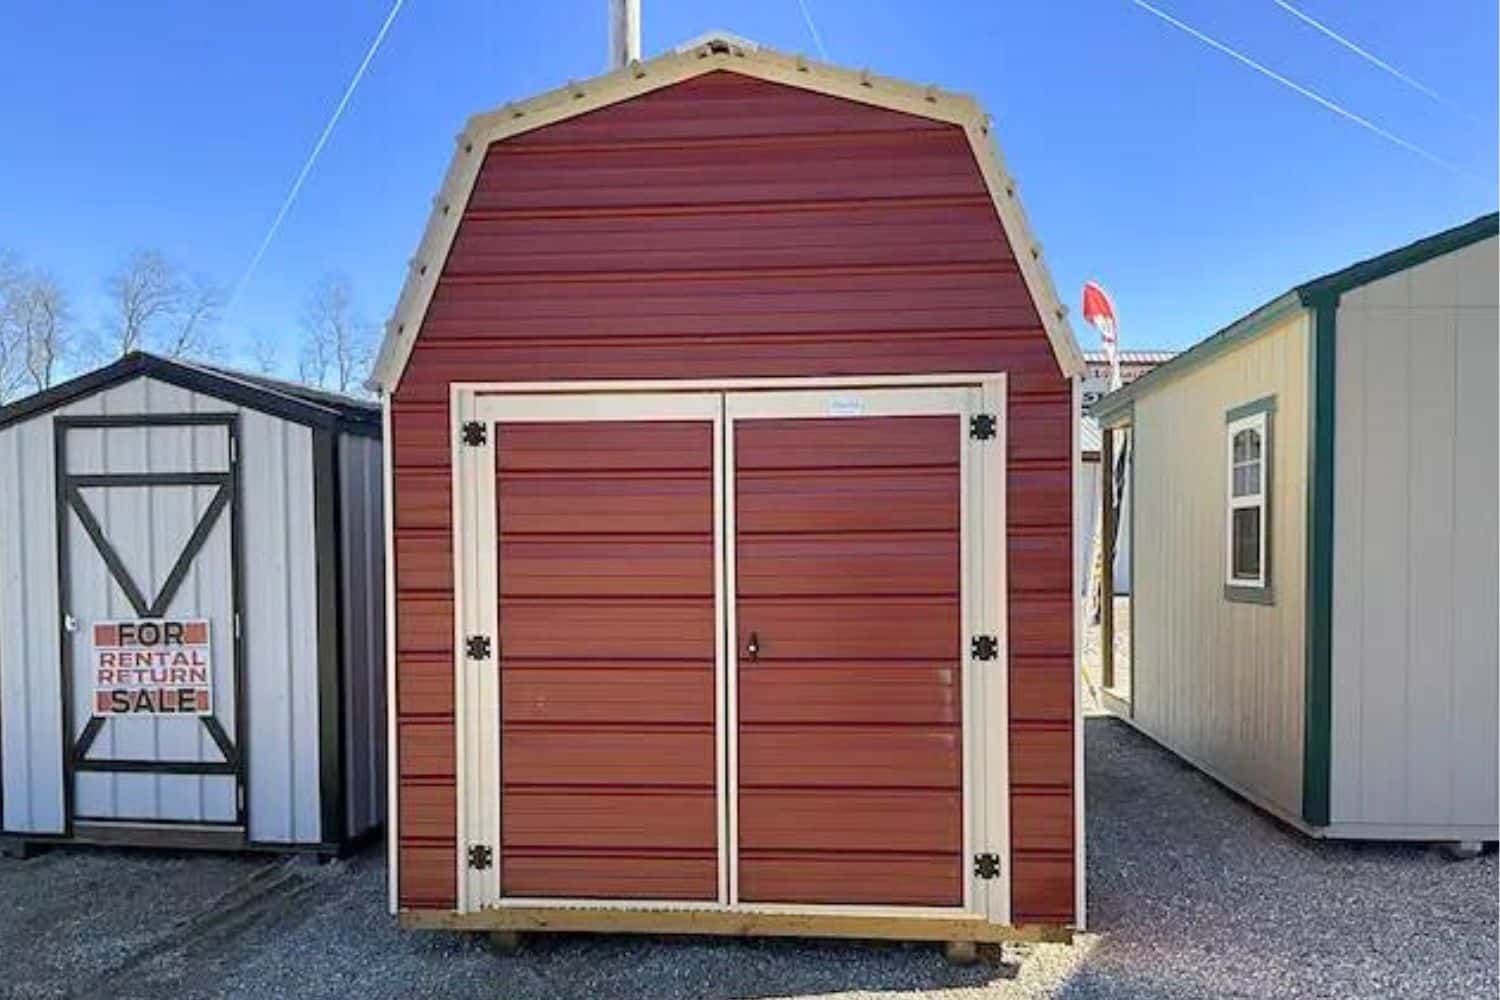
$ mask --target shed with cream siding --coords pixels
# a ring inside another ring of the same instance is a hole
[[[1500,643],[1497,639],[1497,446],[1497,216],[1491,215],[1296,287],[1137,382],[1103,398],[1093,410],[1106,428],[1132,431],[1136,506],[1126,528],[1153,543],[1135,548],[1131,697],[1118,708],[1134,725],[1251,800],[1315,836],[1474,842],[1497,840]],[[1255,458],[1229,452],[1239,429],[1263,435]],[[1233,507],[1254,506],[1236,537]]]

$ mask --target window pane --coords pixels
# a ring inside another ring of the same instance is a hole
[[[1249,457],[1249,450],[1248,439],[1249,431],[1240,431],[1233,436],[1232,459],[1234,463],[1241,463],[1247,461]]]
[[[1242,433],[1248,436],[1247,450],[1248,452],[1247,457],[1252,460],[1260,459],[1261,453],[1261,436],[1259,432],[1255,430],[1247,430]]]
[[[1242,465],[1237,465],[1233,470],[1233,496],[1238,497],[1257,495],[1261,492],[1261,464],[1252,462]]]
[[[1231,575],[1236,579],[1257,579],[1261,576],[1260,539],[1261,509],[1257,507],[1238,508],[1233,511],[1231,553],[1233,562]]]

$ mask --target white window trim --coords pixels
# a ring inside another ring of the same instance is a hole
[[[1226,426],[1225,449],[1226,489],[1225,530],[1225,584],[1230,587],[1265,590],[1269,584],[1267,576],[1267,555],[1269,512],[1269,464],[1270,446],[1267,413],[1263,411],[1249,414],[1228,422]],[[1234,511],[1248,508],[1260,509],[1259,528],[1259,574],[1255,577],[1236,576],[1234,569]],[[1260,469],[1259,490],[1253,494],[1237,497],[1234,492],[1234,440],[1239,432],[1251,428],[1259,433],[1261,442],[1260,456],[1257,461]]]

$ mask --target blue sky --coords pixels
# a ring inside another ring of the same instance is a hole
[[[1153,0],[1157,6],[1453,164],[1449,171],[1346,121],[1122,0],[806,0],[832,61],[972,93],[986,105],[1084,346],[1095,339],[1076,319],[1081,281],[1098,277],[1116,298],[1125,346],[1185,346],[1296,282],[1495,209],[1497,165],[1497,11],[1492,0],[1304,0],[1299,6],[1443,95],[1454,107],[1437,103],[1361,60],[1266,0]],[[85,331],[100,323],[104,280],[135,247],[152,247],[229,288],[239,279],[303,160],[388,10],[389,0],[262,1],[254,4],[0,0],[0,245],[53,272],[68,288]],[[386,319],[451,154],[453,137],[469,114],[601,71],[605,46],[604,0],[408,0],[281,230],[225,326],[232,357],[248,359],[250,338],[280,339],[291,363],[303,298],[322,273],[346,273],[369,322]],[[644,0],[644,49],[649,56],[715,26],[778,48],[816,53],[796,0]]]

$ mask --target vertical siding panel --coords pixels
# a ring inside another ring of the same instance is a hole
[[[1495,611],[1500,602],[1500,588],[1494,556],[1500,548],[1500,510],[1495,489],[1500,470],[1497,458],[1497,405],[1495,375],[1500,358],[1497,342],[1497,310],[1494,304],[1497,241],[1490,240],[1487,253],[1474,255],[1485,274],[1477,295],[1491,295],[1488,307],[1464,309],[1458,318],[1456,392],[1458,401],[1453,522],[1457,539],[1453,587],[1453,716],[1450,770],[1453,787],[1453,821],[1492,828],[1500,809],[1500,751],[1496,739],[1496,707],[1500,702],[1500,627]]]
[[[320,839],[315,572],[316,544],[313,519],[312,434],[308,428],[255,412],[243,411],[241,470],[245,508],[255,514],[246,518],[244,567],[248,711],[252,721],[250,735],[250,838],[260,843],[316,842]]]
[[[1496,634],[1496,451],[1496,240],[1489,239],[1345,294],[1339,313],[1333,680],[1332,815],[1334,827],[1360,836],[1493,837],[1497,822],[1496,705],[1500,684]]]
[[[1364,426],[1366,410],[1365,397],[1369,367],[1367,343],[1345,311],[1336,345],[1334,544],[1335,571],[1332,598],[1332,650],[1330,734],[1330,819],[1358,816],[1363,794],[1362,756],[1347,749],[1360,746],[1361,706],[1365,652],[1363,617],[1365,468],[1370,456]]]
[[[314,511],[314,471],[312,431],[303,426],[284,424],[287,449],[284,455],[287,502],[285,531],[288,545],[287,580],[292,598],[287,628],[292,641],[286,679],[291,689],[290,745],[287,749],[292,761],[292,785],[289,791],[292,837],[300,842],[313,843],[321,840],[319,715],[318,708],[318,635],[316,576],[317,544]]]
[[[348,791],[347,818],[349,835],[356,835],[382,822],[384,789],[384,682],[383,635],[378,610],[383,591],[380,482],[380,443],[350,434],[340,439],[341,545],[343,584],[343,641],[345,781]]]
[[[1300,814],[1301,798],[1306,447],[1306,319],[1300,311],[1253,340],[1135,401],[1135,532],[1153,543],[1135,547],[1133,701],[1135,724],[1186,758],[1250,795],[1291,815]],[[1275,601],[1271,606],[1233,602],[1225,599],[1225,413],[1233,407],[1270,395],[1277,399],[1271,426],[1270,564]]]
[[[4,747],[5,829],[18,832],[61,833],[64,827],[61,712],[53,477],[54,455],[51,422],[36,418],[1,432],[10,446],[3,468],[10,482],[1,488],[7,502],[0,511],[6,537],[0,543],[0,567],[5,594],[0,594],[0,624],[4,624],[0,665],[5,688],[0,693]]]
[[[1409,649],[1400,664],[1407,695],[1405,726],[1398,744],[1407,765],[1402,799],[1388,810],[1406,822],[1450,822],[1454,802],[1450,771],[1444,766],[1435,772],[1424,764],[1452,760],[1453,671],[1428,665],[1453,663],[1454,523],[1438,513],[1454,510],[1456,407],[1456,314],[1450,309],[1413,310],[1402,325],[1407,344],[1406,377],[1410,386],[1410,499],[1407,527]],[[1424,744],[1436,740],[1437,759],[1429,759]]]
[[[1359,808],[1361,817],[1385,815],[1401,802],[1406,784],[1405,740],[1393,737],[1403,732],[1406,715],[1407,679],[1406,664],[1409,660],[1409,584],[1410,400],[1405,371],[1409,356],[1405,324],[1399,311],[1385,310],[1371,314],[1363,332],[1369,349],[1367,374],[1372,376],[1365,385],[1367,452],[1366,475],[1362,488],[1365,500],[1365,520],[1360,544],[1365,556],[1361,629],[1364,652],[1361,672],[1359,754],[1364,770]]]
[[[249,742],[249,838],[255,841],[288,842],[293,839],[290,750],[292,745],[289,670],[295,647],[290,628],[293,585],[290,579],[276,580],[269,573],[245,572],[246,691],[253,720]],[[243,539],[246,562],[281,566],[290,575],[291,565],[285,528],[290,504],[284,473],[287,463],[287,428],[279,422],[246,413],[243,425],[244,444],[240,465],[247,508],[253,490],[257,515],[247,519]]]

